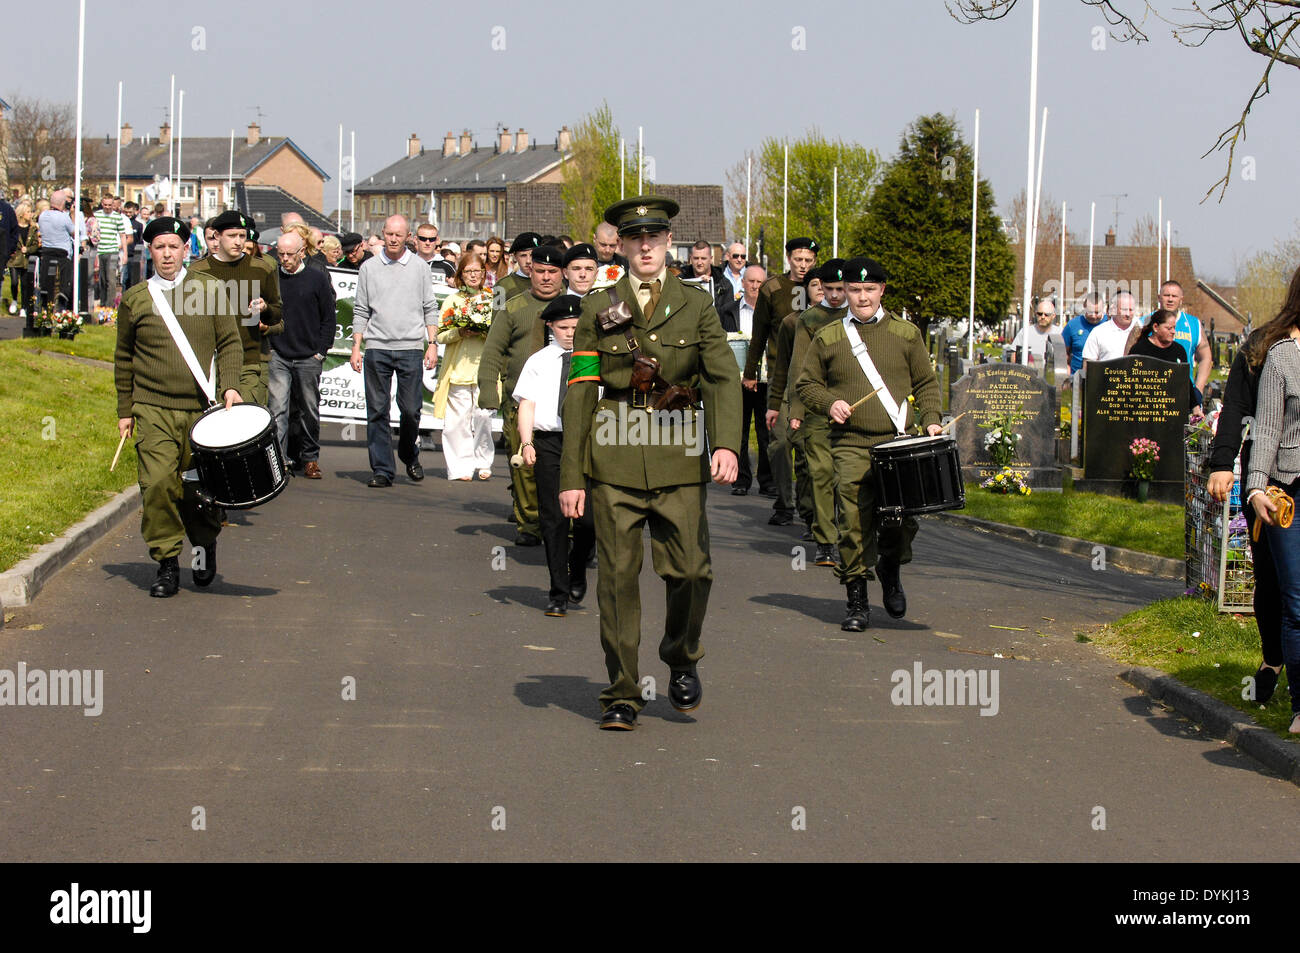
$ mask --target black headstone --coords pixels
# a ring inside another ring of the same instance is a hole
[[[1089,362],[1086,373],[1082,449],[1085,480],[1116,484],[1112,488],[1101,484],[1089,487],[1104,492],[1125,493],[1124,484],[1132,485],[1130,443],[1139,436],[1155,440],[1160,449],[1153,480],[1153,497],[1182,500],[1184,427],[1187,419],[1191,385],[1187,365],[1132,355],[1105,362]]]
[[[1056,435],[1058,412],[1057,392],[1031,367],[1003,362],[976,365],[952,386],[950,412],[954,416],[966,413],[953,427],[965,480],[979,482],[999,471],[983,444],[988,431],[984,426],[994,417],[1006,413],[1020,413],[1024,418],[1015,428],[1019,434],[1018,459],[1011,465],[1031,487],[1060,489],[1061,483],[1060,470],[1056,463]]]

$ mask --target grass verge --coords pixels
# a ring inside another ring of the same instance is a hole
[[[1171,558],[1182,558],[1184,554],[1184,511],[1181,505],[1150,502],[1146,503],[1099,494],[1076,492],[1068,488],[1060,493],[1034,493],[1028,496],[994,494],[969,482],[966,486],[966,507],[959,513],[975,518],[1049,532]]]
[[[62,339],[56,336],[37,338],[17,339],[3,343],[8,347],[20,347],[24,350],[37,350],[52,351],[113,363],[116,344],[116,326],[89,325],[82,328],[81,332],[72,340]],[[13,321],[18,319],[8,318]]]
[[[1196,596],[1159,601],[1125,616],[1114,623],[1079,638],[1096,644],[1104,653],[1121,662],[1155,668],[1251,716],[1257,723],[1286,737],[1291,718],[1285,674],[1267,708],[1242,697],[1243,679],[1254,675],[1261,661],[1258,627],[1252,617],[1220,613],[1213,602]]]
[[[0,571],[4,571],[137,481],[134,445],[129,440],[113,473],[108,468],[117,445],[115,393],[112,371],[29,351],[30,341],[0,341],[0,433],[5,434],[5,453],[0,456]],[[112,333],[112,328],[94,330]]]

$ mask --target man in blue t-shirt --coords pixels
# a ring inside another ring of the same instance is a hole
[[[1161,285],[1159,297],[1161,309],[1179,314],[1175,329],[1175,340],[1182,345],[1188,356],[1189,373],[1198,396],[1203,393],[1209,381],[1213,363],[1211,351],[1203,324],[1199,318],[1181,310],[1184,298],[1181,283],[1170,279]],[[1136,324],[1129,336],[1126,352],[1130,351],[1150,319],[1149,315]]]
[[[1082,368],[1084,346],[1093,329],[1105,319],[1105,308],[1103,298],[1099,292],[1093,291],[1084,298],[1084,314],[1075,316],[1065,325],[1062,334],[1069,360],[1069,369],[1072,376]]]

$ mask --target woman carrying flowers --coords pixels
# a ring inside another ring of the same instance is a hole
[[[477,379],[479,362],[492,314],[492,294],[484,288],[486,269],[483,259],[479,255],[465,254],[460,257],[451,283],[458,289],[443,302],[436,342],[447,347],[439,363],[439,377],[434,396],[434,415],[443,419],[442,445],[449,480],[471,481],[475,472],[480,480],[490,479],[494,450],[491,428],[492,411],[479,408]]]

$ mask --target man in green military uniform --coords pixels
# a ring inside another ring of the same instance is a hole
[[[796,388],[806,410],[830,417],[831,444],[842,503],[839,544],[841,564],[836,573],[847,588],[848,613],[840,628],[846,631],[864,631],[870,621],[866,585],[874,565],[883,587],[883,604],[891,617],[901,618],[907,610],[900,579],[900,565],[911,560],[911,544],[917,530],[916,520],[908,516],[899,524],[881,524],[875,513],[876,500],[871,472],[871,448],[910,429],[914,409],[926,434],[939,433],[940,405],[939,387],[921,333],[915,326],[888,313],[880,305],[888,275],[878,263],[868,258],[853,258],[843,266],[849,314],[840,321],[827,324],[814,337],[802,365]],[[856,407],[852,404],[884,384],[875,396]]]
[[[226,289],[209,276],[187,272],[183,265],[190,229],[182,222],[168,216],[152,220],[142,234],[153,261],[155,274],[146,282],[132,286],[123,295],[118,314],[115,365],[119,433],[124,437],[135,435],[142,502],[141,530],[152,558],[159,563],[158,577],[149,594],[156,597],[172,597],[179,588],[179,555],[185,535],[197,548],[193,565],[195,585],[208,586],[216,576],[215,542],[222,526],[219,509],[200,503],[193,483],[181,480],[191,461],[190,430],[209,402],[221,394],[228,408],[242,399],[236,387],[242,367],[242,348],[233,309],[225,299]],[[188,342],[194,369],[178,341]],[[209,377],[215,354],[215,378]],[[168,326],[174,318],[176,338]]]
[[[667,612],[658,655],[670,667],[669,699],[674,708],[687,712],[698,707],[703,693],[696,665],[703,654],[700,639],[712,578],[705,504],[708,480],[727,485],[737,478],[741,396],[737,366],[711,300],[705,292],[687,286],[666,270],[671,218],[679,211],[676,201],[642,195],[611,205],[603,218],[618,230],[629,270],[614,286],[592,292],[583,299],[563,414],[564,443],[560,485],[561,508],[566,516],[577,517],[590,505],[595,521],[599,564],[598,595],[601,640],[611,685],[601,694],[601,729],[632,729],[644,701],[637,669],[641,634],[639,576],[643,560],[644,528],[649,523],[654,568],[667,584]],[[702,420],[712,456],[706,460]]]
[[[809,306],[803,283],[815,263],[819,246],[813,238],[800,237],[789,240],[785,249],[790,268],[786,273],[772,277],[761,287],[755,307],[752,336],[742,383],[748,389],[757,391],[761,363],[766,358],[770,378],[777,364],[778,330],[783,319],[791,313],[801,313]],[[778,408],[777,415],[767,414],[767,422],[771,435],[768,448],[772,479],[777,491],[773,514],[769,521],[770,525],[790,525],[793,521],[794,507],[791,453],[787,421],[780,416]],[[774,397],[769,386],[769,408]],[[775,399],[780,407],[780,394]]]
[[[530,291],[510,298],[494,312],[482,352],[478,370],[479,406],[485,409],[501,408],[504,430],[512,458],[521,449],[517,424],[518,406],[512,395],[527,359],[545,346],[544,323],[538,319],[546,305],[563,292],[563,251],[553,246],[541,246],[530,251]],[[511,468],[512,517],[517,529],[516,545],[535,546],[541,543],[537,488],[534,470],[528,467]]]
[[[541,245],[541,236],[533,232],[524,232],[516,236],[509,249],[509,254],[515,257],[517,269],[496,282],[493,289],[495,295],[501,296],[497,302],[497,307],[503,307],[505,302],[511,298],[530,290],[531,266],[533,251]]]
[[[206,274],[224,283],[228,297],[239,313],[235,314],[243,348],[243,365],[238,388],[244,400],[264,406],[268,404],[270,350],[267,333],[278,333],[283,329],[282,310],[275,265],[272,261],[247,255],[243,249],[254,224],[237,210],[227,210],[209,222],[216,236],[209,248],[209,254],[190,264],[189,272],[196,276]]]
[[[797,310],[785,315],[775,333],[776,359],[770,365],[770,378],[765,422],[772,433],[786,440],[793,452],[795,485],[794,494],[795,509],[807,529],[802,539],[812,541],[815,537],[814,530],[815,512],[811,480],[803,445],[789,419],[790,395],[796,377],[791,371],[796,327],[803,311]],[[813,268],[807,274],[800,288],[806,302],[810,299],[808,288],[813,279],[819,279],[819,268]]]
[[[830,421],[825,415],[807,410],[799,396],[796,385],[812,339],[821,328],[834,321],[842,320],[845,314],[844,259],[833,258],[816,270],[824,291],[824,299],[797,317],[793,324],[791,354],[786,395],[789,423],[796,446],[802,448],[807,467],[812,500],[813,518],[812,532],[816,546],[815,563],[820,566],[837,565],[838,530],[836,524],[838,492],[830,440]]]

